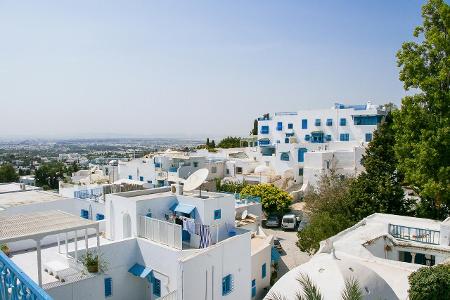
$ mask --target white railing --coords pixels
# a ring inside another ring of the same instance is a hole
[[[144,216],[140,216],[139,220],[138,233],[139,237],[148,239],[177,249],[182,250],[182,226],[177,224],[164,221]]]
[[[177,291],[173,291],[168,294],[160,298],[160,300],[176,300],[177,298]]]

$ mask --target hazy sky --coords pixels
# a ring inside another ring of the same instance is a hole
[[[388,102],[398,103],[405,94],[399,81],[395,55],[403,41],[412,39],[413,28],[421,23],[420,8],[423,1],[406,0],[278,1],[84,1],[0,1],[0,137],[15,136],[84,136],[95,135],[220,136],[230,134],[248,134],[255,117],[265,112],[284,111],[329,107],[335,102],[362,103],[368,100],[380,104]]]

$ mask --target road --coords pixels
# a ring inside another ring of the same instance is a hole
[[[279,239],[283,249],[284,250],[281,254],[281,261],[279,262],[278,273],[278,279],[290,270],[299,265],[309,261],[310,257],[307,253],[303,252],[296,246],[297,238],[297,231],[284,231],[279,228],[263,228],[265,234],[270,235],[274,235],[274,237]]]

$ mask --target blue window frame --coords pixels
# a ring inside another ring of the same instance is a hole
[[[80,213],[80,217],[86,219],[90,218],[89,217],[89,211],[84,209],[81,209]]]
[[[298,151],[298,162],[304,162],[304,156],[307,151],[307,149],[305,148],[299,148]]]
[[[269,145],[270,144],[270,140],[268,139],[260,139],[259,141],[259,145],[261,146],[265,145]]]
[[[307,126],[307,122],[308,124],[307,119],[302,119],[302,129],[307,129],[308,125]]]
[[[226,275],[228,276],[223,277],[222,282],[222,294],[223,296],[227,295],[231,293],[233,289],[233,284],[232,275],[230,274]]]
[[[161,281],[158,279],[154,277],[153,278],[153,295],[157,297],[161,297]]]
[[[331,135],[326,135],[325,137],[326,141],[331,141],[332,139]]]
[[[269,132],[269,126],[267,125],[263,125],[265,126],[261,126],[261,128],[260,133],[263,134],[268,134]]]
[[[140,181],[144,181],[144,177],[142,176],[139,177]]]
[[[257,280],[253,279],[251,285],[251,296],[253,299],[256,295],[256,281]]]
[[[340,141],[349,141],[349,134],[347,133],[344,133],[340,134]]]
[[[221,218],[221,209],[218,209],[214,211],[214,220],[222,219]]]
[[[289,138],[285,138],[285,143],[289,143]]]
[[[104,293],[105,297],[109,297],[112,296],[112,278],[109,277],[104,279]]]
[[[280,160],[283,161],[288,161],[290,160],[289,156],[289,152],[282,152],[280,156]]]
[[[262,278],[265,278],[267,274],[266,274],[267,272],[266,263],[264,263],[261,268],[262,272]]]
[[[288,123],[288,129],[293,129],[293,123]]]
[[[381,120],[381,116],[355,116],[354,119],[354,124],[357,125],[377,125]]]
[[[277,131],[282,131],[283,130],[283,126],[282,122],[277,122]]]
[[[373,138],[373,137],[372,133],[366,133],[365,136],[365,141],[367,142],[371,142]]]
[[[321,126],[321,119],[315,119],[315,126]]]
[[[310,135],[306,134],[308,135],[305,135],[305,141],[310,141]]]
[[[341,118],[340,121],[340,126],[346,126],[346,118]]]
[[[132,180],[133,178],[132,174],[131,176],[130,174],[128,177],[129,180]]]
[[[326,120],[326,125],[328,126],[332,126],[333,124],[333,120],[329,118]]]
[[[96,216],[96,221],[104,220],[105,218],[103,214],[97,213]]]

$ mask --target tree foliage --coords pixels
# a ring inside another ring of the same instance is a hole
[[[228,136],[220,141],[218,145],[219,148],[236,148],[240,147],[241,138],[237,137]]]
[[[247,185],[245,182],[241,183],[222,183],[220,179],[216,179],[215,184],[216,182],[216,190],[220,192],[237,193],[241,193],[242,189]]]
[[[422,199],[419,215],[436,218],[443,218],[449,211],[450,199],[450,127],[450,8],[443,0],[430,0],[422,8],[423,24],[415,29],[414,35],[418,40],[404,43],[397,54],[400,77],[406,91],[411,89],[418,90],[417,94],[403,98],[401,109],[394,113],[394,126],[396,142],[395,151],[398,161],[399,170],[405,175],[405,181],[418,192]]]
[[[322,177],[317,188],[315,188],[306,194],[304,200],[306,204],[307,212],[309,219],[309,224],[301,231],[298,234],[299,239],[297,244],[302,251],[313,253],[318,250],[320,241],[324,240],[336,234],[357,222],[358,218],[353,215],[354,209],[350,193],[350,188],[354,179],[338,176],[333,172]]]
[[[351,184],[350,195],[354,202],[354,214],[356,219],[361,219],[375,212],[402,215],[406,215],[411,213],[412,203],[404,197],[404,192],[402,187],[403,175],[397,168],[398,162],[394,152],[395,140],[393,125],[393,119],[390,111],[373,134],[374,138],[369,144],[363,157],[362,164],[365,169]]]
[[[409,299],[414,300],[431,300],[450,299],[450,264],[442,264],[431,267],[424,267],[412,273],[408,278],[410,286],[409,293]]]
[[[19,178],[19,176],[15,169],[13,165],[9,164],[5,164],[0,166],[0,183],[16,182]]]
[[[250,196],[259,197],[261,198],[262,207],[266,214],[282,214],[288,210],[290,205],[292,202],[292,196],[288,193],[270,184],[260,184],[256,185],[247,185],[241,190],[241,194]]]
[[[58,189],[60,180],[64,180],[65,176],[70,176],[74,170],[78,169],[78,165],[72,165],[68,167],[64,164],[59,162],[52,162],[43,164],[36,170],[35,175],[36,185],[44,188],[45,189]]]

